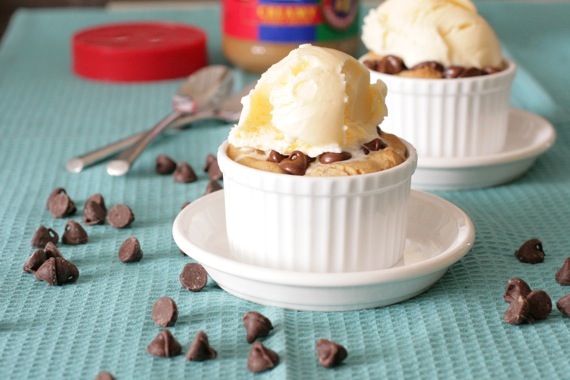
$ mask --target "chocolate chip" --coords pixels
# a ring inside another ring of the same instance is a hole
[[[184,288],[190,291],[195,292],[199,292],[206,286],[207,282],[207,272],[201,264],[193,262],[195,263],[189,263],[185,265],[179,277],[180,282]]]
[[[376,138],[362,145],[362,149],[366,155],[370,153],[370,151],[378,151],[384,149],[388,146],[381,138]]]
[[[217,161],[217,159],[213,154],[209,153],[208,153],[204,164],[203,169],[204,172],[208,172],[208,170],[213,161]]]
[[[107,215],[107,211],[104,206],[92,200],[88,200],[84,208],[83,219],[83,223],[87,225],[91,225],[104,224]]]
[[[460,73],[459,77],[463,78],[479,76],[486,74],[481,70],[477,68],[472,67],[468,67],[470,68],[467,68]]]
[[[165,175],[172,174],[175,170],[177,166],[176,162],[168,156],[163,154],[159,154],[156,159],[155,171],[159,174],[161,175]]]
[[[516,257],[520,262],[533,264],[540,263],[544,262],[545,254],[541,241],[535,238],[533,238],[523,243],[519,249],[515,253]]]
[[[60,252],[52,242],[48,242],[44,249],[39,249],[33,252],[23,266],[23,271],[30,273],[35,273],[40,266],[46,261],[50,258],[57,258],[55,257],[63,258]]]
[[[180,344],[168,329],[161,330],[159,333],[147,347],[147,352],[152,355],[156,357],[172,357],[176,356],[180,354],[182,350],[182,346]]]
[[[107,372],[101,372],[96,376],[95,380],[115,380],[115,378],[111,373]]]
[[[526,298],[529,293],[531,293],[531,289],[529,285],[523,280],[519,278],[513,278],[508,281],[505,292],[503,296],[505,302],[510,303],[517,299],[520,296]]]
[[[329,368],[337,366],[348,356],[347,350],[341,345],[332,341],[324,339],[319,339],[316,344],[318,359],[320,364],[325,368]]]
[[[564,285],[570,285],[570,257],[567,257],[565,261],[561,268],[556,271],[555,275],[555,279],[559,284]]]
[[[201,330],[196,335],[190,346],[188,351],[185,357],[186,360],[191,361],[204,361],[213,359],[217,357],[217,351],[210,346],[207,334]]]
[[[290,156],[282,160],[279,165],[286,173],[294,175],[301,175],[301,176],[305,174],[310,162],[308,156],[299,151],[294,151]]]
[[[566,316],[570,316],[570,294],[569,294],[562,297],[557,301],[556,306],[559,311]]]
[[[284,155],[283,155],[278,152],[274,150],[271,150],[268,156],[267,161],[275,163],[279,163],[288,156]]]
[[[129,237],[122,243],[118,253],[119,260],[124,263],[136,262],[140,261],[143,257],[143,252],[140,246],[139,240],[135,237]]]
[[[48,197],[48,199],[46,203],[46,208],[49,209],[50,209],[50,205],[53,200],[55,196],[61,193],[66,193],[66,191],[65,189],[61,187],[58,187],[53,190],[52,191]]]
[[[219,183],[218,181],[210,180],[207,185],[206,188],[204,195],[209,194],[222,189],[222,187]]]
[[[392,55],[387,55],[380,60],[377,65],[376,71],[387,74],[391,74],[391,75],[400,73],[402,71],[407,69],[402,59],[396,56]]]
[[[460,77],[460,76],[465,69],[464,67],[460,66],[451,65],[446,68],[443,72],[443,77],[446,78],[451,79]]]
[[[208,154],[204,167],[204,170],[207,172],[210,179],[216,181],[222,179],[223,175],[220,168],[219,167],[218,162],[216,157],[211,154]]]
[[[443,65],[439,62],[435,61],[425,61],[417,64],[412,67],[411,70],[415,70],[420,69],[427,67],[440,72],[443,73],[444,69]]]
[[[62,236],[62,243],[69,245],[75,245],[84,244],[88,242],[88,236],[86,232],[80,224],[73,220],[71,220],[66,223],[65,230]]]
[[[530,316],[530,306],[528,301],[524,297],[520,296],[512,302],[511,302],[505,313],[504,320],[506,322],[513,325],[519,325],[523,323],[528,323]]]
[[[132,211],[129,207],[123,204],[119,204],[112,207],[109,211],[107,216],[107,220],[109,224],[113,227],[118,228],[125,228],[129,226],[135,219],[134,213]]]
[[[247,367],[249,371],[256,373],[264,372],[264,371],[272,369],[279,363],[279,358],[278,354],[274,351],[266,347],[261,343],[261,342],[257,341],[253,343],[248,356]]]
[[[368,59],[362,62],[364,66],[368,68],[370,70],[377,71],[377,62],[376,60]]]
[[[243,324],[245,328],[246,332],[246,341],[250,343],[254,342],[257,338],[262,337],[266,337],[273,328],[271,321],[263,315],[257,312],[253,311],[246,312],[243,317]]]
[[[44,249],[47,258],[54,257],[59,257],[63,258],[63,256],[57,247],[52,242],[48,242],[45,246]]]
[[[86,203],[91,202],[95,202],[105,210],[105,212],[107,211],[105,203],[103,196],[99,193],[97,193],[92,195],[87,199]]]
[[[335,162],[344,161],[349,159],[352,157],[351,153],[347,152],[335,153],[331,152],[327,152],[320,155],[319,156],[319,162],[323,164],[330,164]]]
[[[54,195],[48,203],[50,212],[54,218],[61,218],[66,217],[72,215],[77,211],[74,203],[68,195],[64,191]]]
[[[23,266],[23,271],[27,272],[28,273],[35,273],[40,266],[47,260],[47,256],[45,251],[42,249],[38,249],[32,253]]]
[[[169,297],[162,297],[157,300],[152,307],[151,316],[154,322],[159,326],[163,327],[167,327],[174,326],[177,320],[178,316],[178,310],[177,305],[174,300]]]
[[[173,177],[176,182],[183,183],[189,183],[194,182],[198,179],[192,167],[188,163],[182,162],[177,165],[177,166],[174,172]]]
[[[542,290],[533,290],[526,298],[529,304],[530,314],[534,320],[539,320],[546,319],[552,310],[552,304],[550,296],[546,292]]]
[[[488,66],[483,68],[483,72],[488,75],[496,73],[502,71],[502,69],[498,67],[497,67]]]
[[[62,285],[74,282],[78,279],[79,275],[78,268],[72,263],[60,257],[53,257],[48,259],[36,270],[35,275],[36,279],[45,282],[49,285]]]
[[[32,247],[40,248],[44,248],[47,243],[50,242],[54,244],[57,244],[59,240],[59,236],[56,231],[51,228],[48,228],[42,225],[35,232],[31,240]]]

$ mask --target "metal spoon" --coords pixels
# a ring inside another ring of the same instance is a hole
[[[208,119],[214,119],[228,123],[234,123],[238,121],[242,109],[241,98],[249,93],[256,83],[252,82],[244,87],[241,91],[232,95],[225,99],[214,109],[210,109],[190,114],[182,115],[167,126],[167,129],[174,129],[181,130],[190,126],[195,122]],[[106,159],[128,147],[150,131],[142,131],[105,146],[70,159],[66,164],[67,171],[74,173],[79,173],[85,168]]]
[[[121,176],[127,173],[136,159],[149,143],[167,127],[172,122],[183,115],[214,107],[230,92],[233,86],[233,76],[231,71],[228,67],[219,65],[205,67],[187,78],[174,96],[172,104],[173,111],[147,132],[131,146],[123,151],[116,159],[108,163],[107,168],[108,174],[115,176]]]

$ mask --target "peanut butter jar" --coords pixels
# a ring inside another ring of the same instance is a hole
[[[294,1],[274,0],[223,0],[222,27],[222,45],[224,54],[231,63],[247,71],[262,72],[283,58],[292,50],[305,43],[337,49],[353,56],[357,56],[360,44],[358,17],[360,11],[359,0],[298,0]]]

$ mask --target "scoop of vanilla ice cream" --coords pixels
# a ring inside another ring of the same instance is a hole
[[[494,31],[478,13],[472,2],[468,0],[387,0],[378,7],[371,10],[363,20],[362,39],[369,51],[381,56],[392,54],[401,57],[408,68],[424,61],[438,61],[444,65],[456,65],[481,68],[487,66],[500,67],[502,62],[500,43]]]
[[[361,144],[378,137],[377,126],[388,113],[384,101],[387,91],[385,84],[380,81],[371,85],[369,72],[362,64],[349,55],[336,50],[305,44],[294,50],[286,57],[271,67],[262,75],[255,88],[242,100],[243,108],[238,124],[231,130],[228,139],[229,143],[237,147],[248,147],[266,151],[275,150],[287,156],[296,150],[313,157],[326,152],[337,152],[358,149]]]

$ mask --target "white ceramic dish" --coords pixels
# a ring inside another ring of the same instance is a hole
[[[412,190],[408,208],[407,237],[403,259],[391,268],[379,270],[347,273],[306,273],[285,271],[251,265],[236,261],[230,256],[225,228],[224,195],[222,190],[201,198],[184,208],[175,219],[173,226],[174,240],[182,250],[205,267],[211,278],[223,289],[234,296],[260,304],[299,310],[322,311],[338,311],[380,307],[400,302],[413,297],[425,291],[441,278],[449,266],[461,259],[472,248],[475,232],[470,218],[456,206],[436,196]]]
[[[547,120],[538,115],[519,109],[511,108],[509,114],[507,138],[505,146],[501,152],[495,154],[478,157],[456,158],[452,159],[423,157],[419,155],[417,168],[412,180],[412,188],[427,190],[456,190],[482,188],[509,182],[524,174],[532,165],[538,156],[550,148],[556,139],[556,130]]]
[[[385,74],[370,69],[371,82],[381,80],[387,85],[388,91],[386,99],[388,115],[381,124],[382,130],[396,135],[410,142],[417,150],[419,157],[435,157],[442,158],[473,157],[498,153],[503,149],[506,140],[511,86],[516,72],[516,65],[513,61],[505,60],[505,67],[502,71],[492,74],[465,78],[441,79],[411,78]],[[359,59],[364,62],[369,55],[365,55]]]
[[[278,174],[245,166],[231,159],[227,154],[227,142],[218,148],[218,164],[223,173],[227,235],[229,248],[236,260],[253,265],[295,272],[335,272],[372,270],[389,268],[402,258],[405,241],[406,211],[411,185],[411,178],[417,163],[417,154],[412,145],[406,144],[408,155],[407,159],[395,167],[363,175],[318,177]]]

